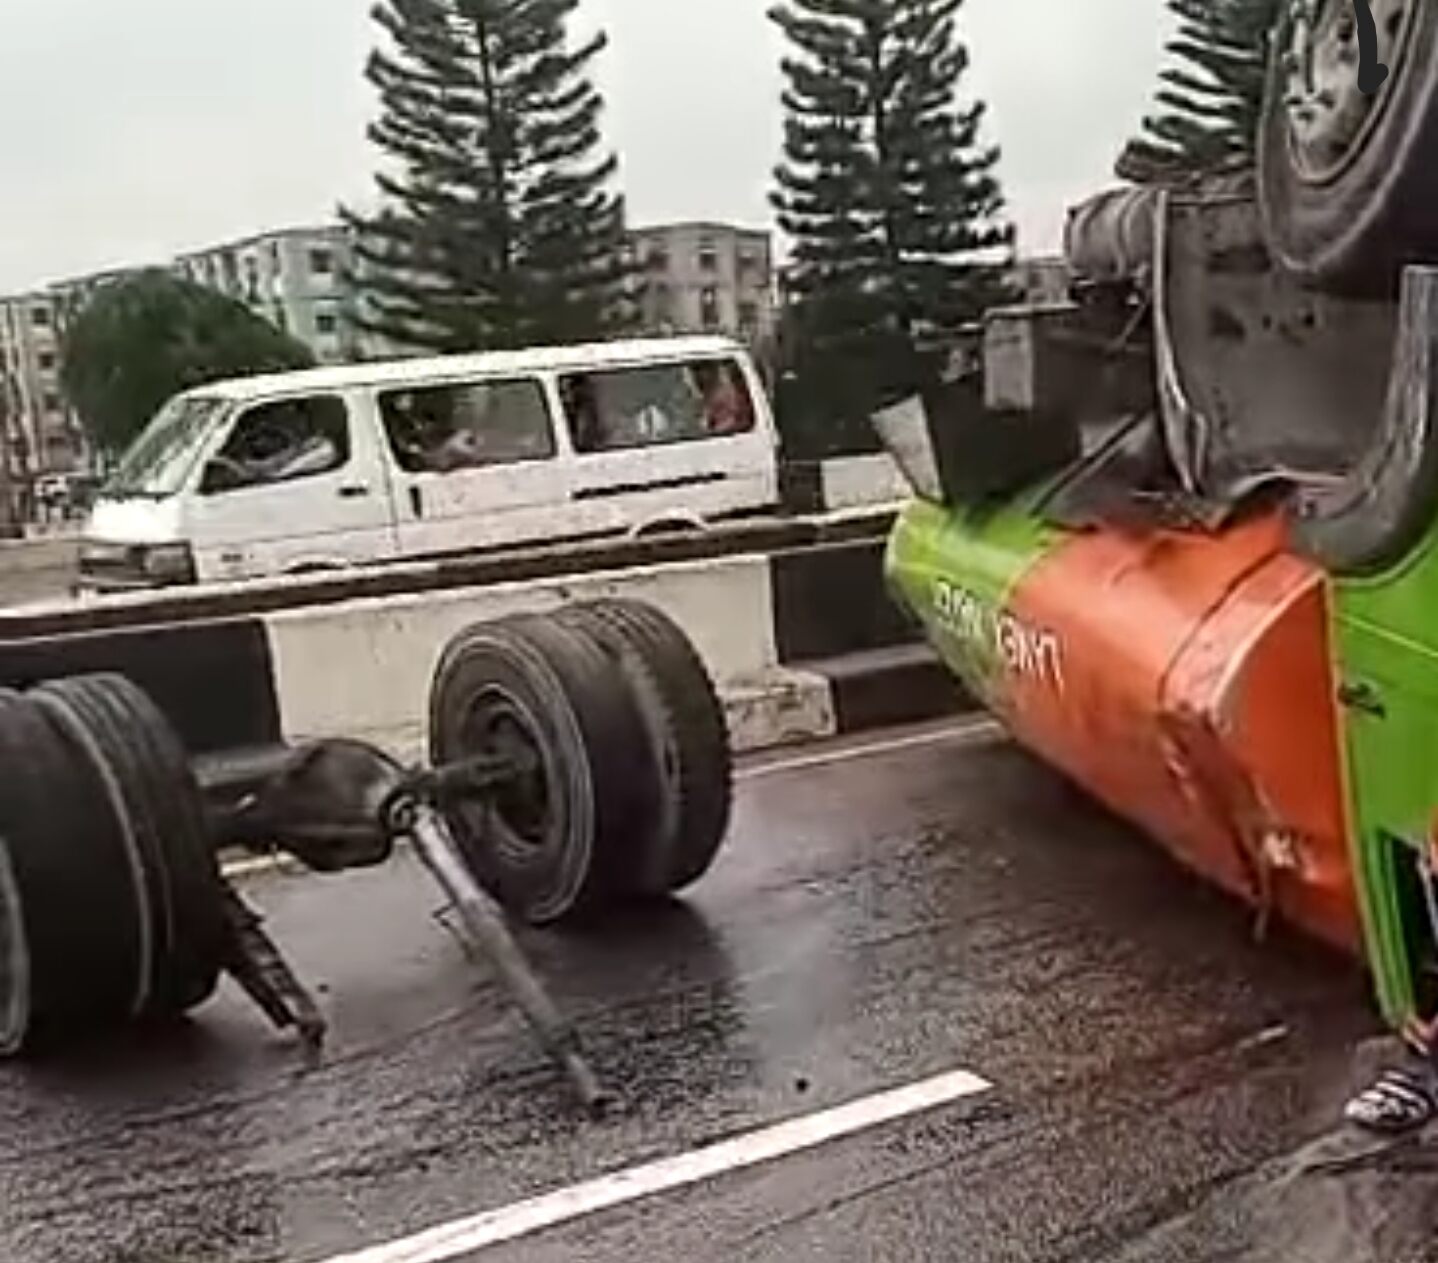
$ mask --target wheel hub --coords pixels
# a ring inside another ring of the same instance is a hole
[[[495,690],[478,697],[466,721],[464,732],[466,751],[492,761],[502,763],[513,770],[511,775],[492,787],[485,796],[487,806],[503,825],[500,841],[511,849],[532,850],[541,848],[549,838],[551,819],[547,776],[539,737],[521,706]]]
[[[1377,60],[1390,68],[1388,79],[1375,95],[1366,95],[1359,86],[1360,46],[1355,0],[1292,0],[1288,12],[1288,42],[1281,59],[1281,78],[1296,172],[1312,184],[1332,180],[1359,151],[1368,131],[1386,103],[1406,47],[1417,0],[1369,0],[1377,34]]]

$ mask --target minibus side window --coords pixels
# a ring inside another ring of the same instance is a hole
[[[341,469],[350,461],[351,450],[348,411],[342,399],[334,396],[316,396],[280,400],[255,406],[242,413],[220,452],[206,466],[201,491],[212,494],[315,477]]]
[[[535,380],[495,380],[411,388],[381,393],[379,402],[385,429],[397,463],[408,473],[443,473],[553,458],[557,450],[552,421],[541,384]]]
[[[566,374],[560,380],[560,392],[577,452],[592,453],[681,443],[749,433],[756,427],[756,412],[746,377],[736,360],[710,360]]]

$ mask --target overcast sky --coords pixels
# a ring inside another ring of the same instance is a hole
[[[368,196],[373,158],[363,133],[374,104],[360,73],[372,39],[368,0],[0,0],[0,294],[114,265],[159,261],[181,251],[261,230],[329,219],[337,202]],[[603,23],[612,39],[599,74],[609,102],[608,142],[620,151],[633,222],[702,218],[769,223],[766,189],[779,144],[777,37],[764,15],[767,0],[585,0],[586,22]],[[974,64],[965,89],[990,101],[988,135],[1005,150],[1001,172],[1025,253],[1056,247],[1066,204],[1108,181],[1114,156],[1147,107],[1165,34],[1162,0],[968,0],[961,21]]]

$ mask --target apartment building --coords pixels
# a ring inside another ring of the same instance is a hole
[[[655,333],[721,332],[740,337],[759,349],[769,344],[775,332],[776,304],[773,248],[771,233],[708,222],[693,222],[646,227],[630,232],[630,243],[639,271],[637,294],[644,330]]]
[[[354,298],[344,279],[354,260],[350,234],[340,225],[278,230],[179,256],[172,265],[177,274],[236,300],[308,346],[320,363],[340,363],[360,358],[373,348],[353,322]]]
[[[0,420],[4,423],[3,443],[12,479],[23,485],[38,478],[82,474],[90,471],[92,455],[78,417],[66,400],[61,385],[61,340],[68,309],[62,295],[45,291],[0,299]]]

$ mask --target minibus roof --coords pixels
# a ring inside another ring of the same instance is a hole
[[[416,386],[430,380],[479,375],[497,376],[524,375],[546,372],[574,372],[747,354],[746,347],[732,339],[713,335],[622,340],[601,343],[364,363],[234,379],[207,384],[189,393],[244,402],[280,394],[334,392],[350,389]]]

